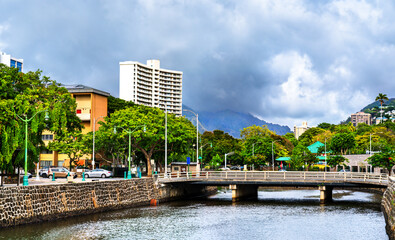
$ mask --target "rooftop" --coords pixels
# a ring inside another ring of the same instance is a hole
[[[76,85],[64,85],[62,84],[61,86],[66,88],[70,93],[93,93],[108,97],[109,95],[110,97],[110,93],[106,92],[83,85],[78,84]]]

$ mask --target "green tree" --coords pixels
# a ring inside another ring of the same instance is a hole
[[[395,152],[393,148],[393,146],[386,146],[380,153],[376,153],[372,156],[368,158],[368,163],[372,165],[372,167],[379,167],[384,168],[388,170],[390,177],[392,174],[392,169],[395,164]]]
[[[321,128],[313,127],[314,128],[310,128],[303,133],[299,138],[299,143],[301,143],[306,147],[314,143],[313,141],[313,137],[315,137],[315,136],[325,132],[325,130]]]
[[[55,136],[55,137],[54,141],[49,143],[49,149],[51,150],[60,152],[67,155],[69,158],[69,169],[71,170],[74,166],[78,166],[78,163],[81,157],[91,152],[89,148],[87,147],[86,142],[87,141],[84,141],[85,136],[79,131],[78,132],[74,132],[72,133],[59,136]]]
[[[293,145],[293,146],[297,146],[298,144],[298,140],[296,139],[294,134],[292,133],[286,133],[283,137],[289,140]]]
[[[386,94],[380,93],[379,93],[377,97],[376,96],[375,101],[379,101],[381,105],[382,106],[385,100],[388,100],[388,98]]]
[[[134,107],[135,105],[132,101],[128,101],[118,98],[111,96],[109,96],[108,99],[108,116],[116,111],[128,108],[130,107]]]
[[[327,130],[330,130],[331,129],[333,125],[329,123],[324,122],[319,124],[318,123],[317,127],[320,128]]]
[[[209,163],[210,167],[214,169],[216,169],[220,166],[223,161],[219,155],[217,153],[211,160]]]
[[[136,106],[116,111],[108,117],[106,119],[106,124],[103,124],[100,128],[98,132],[104,131],[104,133],[98,133],[105,136],[110,134],[111,130],[116,126],[118,130],[116,136],[110,138],[116,146],[113,146],[112,152],[110,153],[113,157],[120,156],[119,151],[129,148],[128,133],[122,129],[134,132],[131,135],[131,146],[133,150],[137,150],[136,155],[140,152],[143,156],[147,167],[147,175],[151,176],[152,172],[151,159],[154,154],[160,152],[164,153],[165,125],[165,119],[164,112],[160,109],[138,105]],[[168,149],[169,153],[185,150],[184,148],[196,137],[194,127],[189,121],[182,117],[176,117],[172,114],[168,114],[168,132],[167,136],[168,142]],[[106,142],[104,138],[99,137],[100,141],[104,141],[98,145],[102,147],[106,146],[105,142]],[[146,132],[143,131],[143,125],[145,126]],[[123,148],[117,144],[123,144]]]
[[[327,164],[332,167],[340,166],[343,165],[341,166],[346,166],[346,163],[350,162],[348,161],[349,160],[344,157],[345,156],[337,155],[333,155],[328,157],[327,158]]]
[[[354,148],[355,146],[355,139],[353,135],[354,134],[346,133],[338,133],[336,134],[335,134],[331,141],[330,146],[330,150],[334,152],[335,153],[339,153],[343,155],[347,153],[348,150]]]
[[[238,165],[243,164],[243,157],[241,153],[242,149],[241,141],[224,132],[220,130],[215,130],[212,132],[207,131],[203,133],[202,137],[201,146],[206,146],[202,152],[203,153],[202,160],[203,163],[208,164],[208,160],[216,156],[217,154],[223,158],[226,153],[232,152],[236,153],[227,157],[227,162],[231,165]],[[207,146],[208,143],[210,147]]]
[[[42,132],[46,129],[59,136],[72,131],[81,129],[80,121],[75,112],[76,104],[70,93],[54,81],[45,76],[41,76],[41,71],[24,73],[18,72],[17,69],[0,64],[0,110],[2,113],[0,117],[0,170],[12,171],[12,167],[18,167],[24,165],[24,148],[25,124],[17,118],[16,114],[24,118],[32,118],[28,125],[28,170],[34,167],[33,163],[38,161],[38,157],[40,150],[45,147],[41,139]],[[50,117],[49,121],[44,121],[44,112],[37,113],[46,109]]]
[[[381,106],[381,110],[382,110],[382,106],[385,100],[388,100],[388,98],[386,94],[379,93],[375,100],[375,101],[379,101]],[[381,122],[383,122],[382,115],[382,111],[381,114]]]
[[[301,144],[299,144],[293,149],[290,163],[293,169],[299,169],[305,164],[307,164],[307,168],[318,162],[318,160],[315,155],[314,155],[309,151],[307,147]]]

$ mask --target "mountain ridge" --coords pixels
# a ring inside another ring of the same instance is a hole
[[[215,112],[205,111],[198,112],[199,116],[200,127],[202,127],[207,131],[212,131],[217,129],[228,133],[236,138],[240,138],[240,130],[247,127],[254,125],[260,126],[265,125],[267,126],[269,130],[276,132],[276,134],[283,135],[291,131],[289,127],[267,122],[256,117],[249,113],[244,113],[231,110],[227,109],[228,110],[213,111]],[[194,114],[186,114],[185,111],[183,115],[188,117],[195,125],[195,116],[191,116]],[[183,104],[183,109],[186,109],[195,112],[193,109]]]

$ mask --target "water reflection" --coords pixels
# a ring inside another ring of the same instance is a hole
[[[232,203],[231,199],[232,195],[230,191],[222,190],[219,194],[204,200],[183,201],[161,204],[156,207],[145,207],[72,218],[55,222],[36,224],[0,230],[0,239],[200,239],[311,239],[387,239],[383,215],[380,211],[380,197],[375,194],[342,190],[334,191],[334,201],[326,205],[319,205],[319,190],[267,190],[259,191],[257,200]]]

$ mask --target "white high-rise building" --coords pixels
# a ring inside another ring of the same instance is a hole
[[[120,62],[120,85],[119,98],[129,101],[132,101],[137,104],[154,107],[158,107],[163,110],[167,109],[168,113],[173,113],[179,116],[182,116],[182,78],[183,72],[179,71],[169,70],[160,68],[160,60],[148,60],[146,65],[133,61]]]
[[[13,67],[18,68],[19,72],[22,72],[23,70],[23,59],[18,59],[11,57],[11,55],[1,52],[0,53],[0,63],[4,64],[9,67]]]

